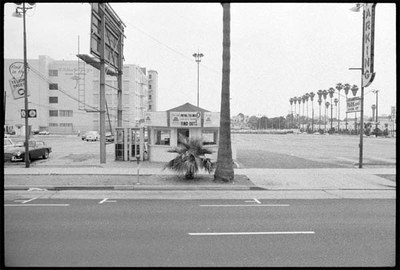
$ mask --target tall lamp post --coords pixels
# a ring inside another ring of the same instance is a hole
[[[326,131],[326,125],[327,123],[326,118],[326,114],[328,107],[329,109],[330,103],[329,102],[325,102],[325,133]]]
[[[25,156],[24,154],[25,162],[25,167],[28,168],[30,167],[29,152],[29,129],[28,116],[29,118],[28,111],[28,87],[27,80],[28,82],[27,71],[28,66],[27,59],[26,34],[26,12],[28,9],[32,9],[34,7],[26,7],[25,2],[23,2],[22,7],[18,6],[22,4],[20,4],[16,7],[16,11],[12,15],[16,17],[21,17],[21,13],[22,11],[23,23],[23,38],[24,60],[24,100],[25,110],[24,108],[25,114]],[[28,5],[32,6],[35,4],[33,3],[28,3]]]
[[[379,90],[372,90],[372,92],[376,94],[376,118],[375,123],[376,121],[375,131],[376,133],[375,134],[377,138],[378,134],[377,136],[378,116],[378,94]]]
[[[356,96],[358,89],[357,85],[353,85],[351,88],[351,90],[353,94],[354,98]],[[355,130],[357,136],[357,112],[355,112]]]
[[[205,56],[203,54],[198,52],[199,53],[195,53],[194,52],[193,57],[195,57],[195,61],[197,62],[197,107],[199,107],[199,64],[201,61],[201,57]]]
[[[332,133],[333,131],[333,102],[332,102],[334,91],[335,93],[335,89],[331,87],[332,88],[329,88],[328,92],[331,99],[331,103],[330,101],[331,107],[331,127],[330,129]]]
[[[347,104],[347,97],[351,86],[349,86],[351,85],[347,83],[345,84],[344,85],[344,89],[346,97],[346,132],[347,134],[348,119]]]

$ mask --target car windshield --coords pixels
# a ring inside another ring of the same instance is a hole
[[[95,135],[98,133],[94,131],[90,131],[92,132],[88,132],[87,135]]]

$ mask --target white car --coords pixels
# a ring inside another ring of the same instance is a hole
[[[88,141],[95,141],[99,140],[100,136],[98,132],[96,131],[90,131],[86,133],[85,136],[85,140]]]
[[[48,131],[44,130],[41,131],[37,134],[42,135],[49,135],[50,133]]]

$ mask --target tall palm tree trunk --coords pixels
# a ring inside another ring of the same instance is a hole
[[[230,3],[221,3],[223,8],[223,56],[222,79],[221,102],[220,129],[219,143],[216,169],[214,177],[215,180],[221,180],[226,182],[233,181],[234,177],[233,162],[232,155],[231,140],[230,117]]]

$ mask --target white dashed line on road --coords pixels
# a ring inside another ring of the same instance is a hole
[[[247,204],[248,205],[201,205],[199,206],[206,207],[263,207],[261,206],[270,207],[275,207],[273,206],[280,207],[289,206],[289,204],[255,204],[251,205]]]
[[[117,202],[114,200],[108,200],[108,198],[107,198],[103,199],[103,200],[99,202],[99,204],[103,204],[105,202]]]
[[[283,231],[281,232],[225,232],[205,233],[188,233],[189,235],[198,236],[213,236],[232,235],[275,235],[294,234],[313,234],[316,232],[312,231]]]
[[[69,204],[6,204],[3,206],[69,206]]]

